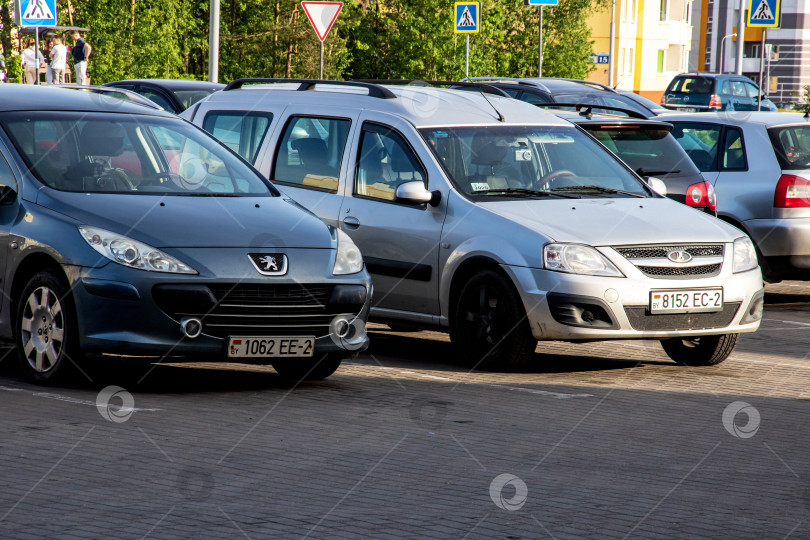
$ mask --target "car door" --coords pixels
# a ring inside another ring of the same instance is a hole
[[[374,284],[372,304],[377,310],[377,316],[384,316],[386,310],[435,315],[439,314],[438,286],[440,277],[439,261],[440,239],[446,212],[448,186],[429,149],[417,131],[406,121],[386,115],[368,112],[362,114],[351,148],[353,177],[341,209],[340,227],[350,235],[361,251]],[[429,190],[439,190],[441,198],[437,205],[408,203],[395,200],[396,188],[404,182],[423,182]]]
[[[14,191],[15,197],[14,201],[0,200],[0,276],[5,276],[7,266],[8,248],[10,241],[10,231],[16,220],[20,214],[20,188],[10,163],[8,152],[2,141],[0,141],[0,189],[8,188]],[[10,291],[10,284],[4,281],[0,285],[0,290],[5,291]],[[0,311],[5,303],[0,301]]]

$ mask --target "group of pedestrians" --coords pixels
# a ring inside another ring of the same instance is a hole
[[[83,85],[87,84],[87,61],[92,51],[92,47],[83,39],[78,31],[74,31],[72,35],[74,43],[71,51],[62,43],[62,39],[57,35],[48,41],[45,51],[50,59],[46,59],[42,52],[36,49],[34,37],[27,40],[27,47],[22,53],[22,60],[23,80],[24,84],[35,84],[42,66],[45,66],[47,84],[63,84],[65,80],[65,72],[67,68],[68,52],[71,52],[76,76],[76,84]]]

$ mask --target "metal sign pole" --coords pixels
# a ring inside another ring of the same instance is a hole
[[[739,9],[740,11],[739,16],[737,36],[736,62],[735,69],[735,73],[738,75],[742,75],[743,52],[744,45],[746,23],[745,12],[746,3],[745,0],[740,0],[739,5]]]
[[[757,111],[761,111],[761,98],[764,90],[763,77],[763,72],[765,57],[765,47],[766,35],[767,29],[763,28],[761,43],[761,53],[759,75],[759,90],[757,100]]]
[[[469,77],[469,69],[470,47],[470,37],[469,33],[467,34],[466,35],[466,57],[465,74],[465,78]]]
[[[319,79],[323,80],[323,76],[324,56],[324,42],[320,40],[320,52],[319,73]]]
[[[541,5],[539,9],[538,39],[538,77],[542,77],[543,50],[542,43],[542,36],[543,14],[543,6]]]
[[[40,65],[39,58],[40,54],[39,35],[39,27],[35,27],[35,46],[34,57],[36,64],[36,75],[35,84],[40,85]]]
[[[209,53],[208,82],[218,83],[219,46],[220,22],[220,0],[210,0],[209,41]]]

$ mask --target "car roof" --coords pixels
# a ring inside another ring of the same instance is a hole
[[[77,90],[50,86],[7,84],[2,84],[0,88],[0,112],[21,111],[72,111],[103,112],[119,112],[177,118],[173,114],[121,99],[100,98],[101,94]]]
[[[328,105],[338,108],[348,108],[369,110],[387,113],[402,117],[418,127],[438,126],[491,125],[508,124],[571,125],[563,120],[532,105],[516,100],[491,94],[484,95],[479,93],[432,87],[391,85],[367,85],[384,91],[389,97],[372,97],[366,88],[361,86],[333,86],[327,81],[320,81],[310,90],[296,90],[297,83],[259,84],[213,93],[200,103],[222,106],[235,103],[253,110],[262,110],[263,106],[276,104],[291,105],[324,104],[328,96]],[[498,113],[503,116],[503,121],[499,120]],[[316,92],[322,95],[313,96]]]
[[[675,112],[660,114],[657,119],[669,122],[682,121],[697,122],[707,122],[732,125],[758,124],[770,127],[789,125],[810,125],[810,118],[806,118],[802,113],[797,113],[762,111],[734,111],[728,112],[682,113]]]
[[[672,128],[672,124],[657,119],[643,119],[597,113],[586,116],[573,111],[557,110],[554,114],[570,122],[583,125],[609,125],[613,126],[620,125],[639,125],[655,127],[660,127],[668,130]]]
[[[691,77],[718,78],[723,78],[743,80],[754,82],[748,76],[741,75],[730,73],[720,74],[712,73],[696,72],[691,73],[681,73],[673,77],[673,80],[677,78],[687,77]]]
[[[209,89],[220,90],[224,88],[225,84],[215,83],[205,81],[178,79],[130,79],[128,80],[113,81],[105,84],[108,85],[113,85],[121,83],[138,84],[153,84],[170,89],[175,90]]]

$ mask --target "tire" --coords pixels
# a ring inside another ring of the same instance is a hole
[[[272,362],[272,366],[282,378],[297,381],[307,380],[308,381],[325,379],[334,373],[342,363],[343,357],[334,357],[327,354],[318,359],[296,359]]]
[[[473,275],[463,286],[452,308],[450,324],[450,341],[464,360],[474,367],[486,369],[517,370],[525,368],[531,361],[538,342],[532,335],[524,307],[511,282],[501,274],[491,270],[484,270]]]
[[[678,364],[690,366],[706,366],[720,364],[730,355],[737,342],[739,333],[683,338],[677,338],[661,340],[661,345],[668,356]]]
[[[78,345],[77,319],[74,303],[69,288],[62,277],[53,271],[48,270],[35,274],[22,290],[14,321],[15,342],[22,369],[25,375],[38,383],[51,384],[62,381],[75,374],[77,363],[81,361]]]

